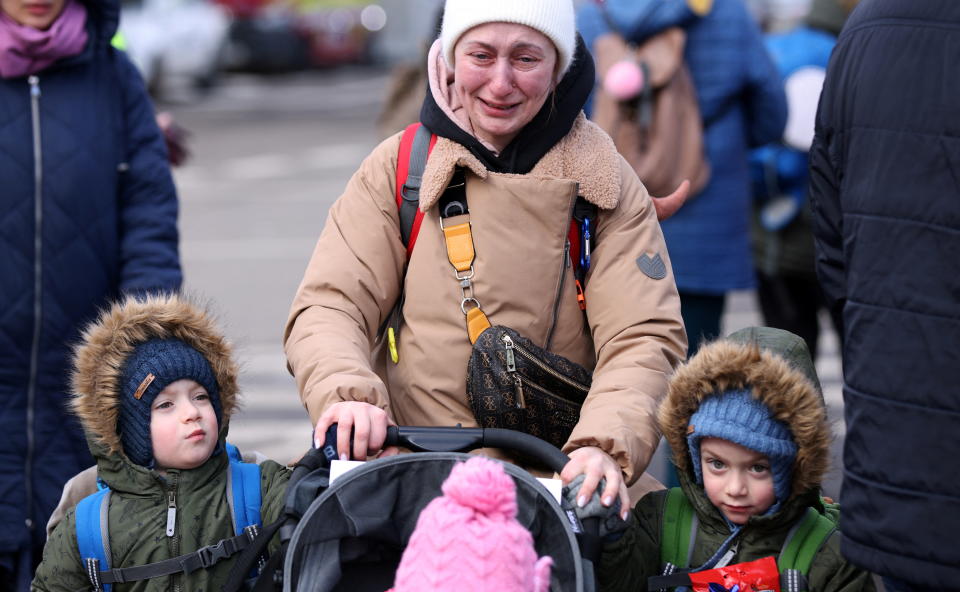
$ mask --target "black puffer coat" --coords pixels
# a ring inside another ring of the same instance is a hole
[[[933,590],[960,590],[960,396],[960,111],[960,3],[953,0],[870,0],[861,3],[848,22],[832,56],[819,108],[816,138],[811,154],[811,200],[814,212],[819,276],[828,299],[844,327],[844,393],[847,434],[844,448],[843,553],[860,566]]]

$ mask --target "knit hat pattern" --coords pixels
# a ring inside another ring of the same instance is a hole
[[[123,450],[133,463],[147,467],[152,466],[153,454],[150,426],[152,405],[158,394],[170,384],[180,379],[192,379],[206,389],[217,418],[218,426],[222,424],[222,411],[218,386],[210,363],[200,352],[178,339],[152,339],[139,344],[131,353],[123,365],[120,381],[120,409],[118,429]]]
[[[689,420],[687,442],[697,482],[703,484],[699,441],[705,437],[715,437],[732,442],[767,456],[770,461],[776,499],[781,502],[787,499],[791,491],[791,475],[797,448],[789,428],[783,423],[773,418],[769,409],[754,397],[749,390],[733,390],[706,398]]]
[[[443,495],[431,501],[421,513],[398,567],[393,592],[490,592],[545,592],[549,590],[552,559],[548,557],[537,558],[532,534],[516,520],[517,509],[515,484],[497,461],[475,456],[466,462],[455,465],[442,487]]]
[[[473,27],[492,22],[505,22],[525,25],[539,31],[552,41],[558,52],[558,78],[563,76],[572,62],[576,46],[576,34],[574,10],[572,0],[446,0],[440,38],[445,61],[452,69],[454,62],[454,49],[460,37]]]

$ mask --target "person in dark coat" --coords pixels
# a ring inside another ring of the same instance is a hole
[[[176,290],[181,283],[176,221],[178,204],[162,138],[140,75],[125,55],[109,46],[119,19],[119,0],[0,0],[0,263],[0,525],[0,589],[27,590],[45,540],[44,526],[67,479],[93,463],[78,423],[67,412],[70,346],[79,339],[79,327],[93,319],[99,309],[121,294]]]
[[[953,0],[863,0],[850,17],[831,57],[817,117],[816,132],[811,154],[811,192],[818,274],[833,314],[842,320],[845,421],[842,551],[853,563],[887,577],[888,589],[960,590],[960,433],[957,428],[960,411],[960,230],[960,78],[955,74],[960,58],[960,3]]]
[[[577,25],[589,47],[614,24],[629,42],[638,43],[669,27],[682,26],[687,34],[684,56],[695,86],[701,115],[705,123],[704,142],[711,173],[708,184],[662,225],[681,298],[682,313],[688,336],[689,354],[695,352],[702,339],[718,338],[726,292],[753,288],[754,278],[750,239],[751,183],[747,151],[781,138],[787,115],[787,104],[780,77],[764,46],[760,29],[741,0],[605,0],[602,10],[597,2],[585,2],[577,13]]]

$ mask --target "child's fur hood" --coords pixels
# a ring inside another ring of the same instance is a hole
[[[192,346],[209,361],[219,388],[223,422],[219,429],[221,438],[225,435],[229,419],[238,404],[238,368],[233,359],[231,346],[217,329],[210,313],[179,294],[142,297],[129,297],[101,313],[100,317],[85,328],[81,343],[74,349],[72,383],[72,408],[80,420],[92,447],[103,447],[106,454],[119,453],[122,449],[116,426],[119,414],[119,400],[118,385],[123,366],[128,356],[138,344],[153,338],[176,338]]]
[[[729,390],[748,389],[771,410],[773,417],[785,423],[790,429],[798,448],[792,476],[792,497],[819,485],[828,465],[830,433],[821,391],[809,378],[811,371],[791,363],[780,353],[751,342],[743,343],[726,339],[704,345],[694,357],[678,369],[671,381],[667,397],[658,412],[660,428],[674,453],[674,461],[679,470],[693,476],[686,438],[690,418],[706,397]]]

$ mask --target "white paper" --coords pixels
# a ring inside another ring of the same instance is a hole
[[[364,464],[364,461],[352,461],[332,460],[329,479],[331,484],[339,477],[353,469]],[[559,504],[562,492],[562,483],[559,479],[545,478],[536,478],[548,491],[555,499]]]

